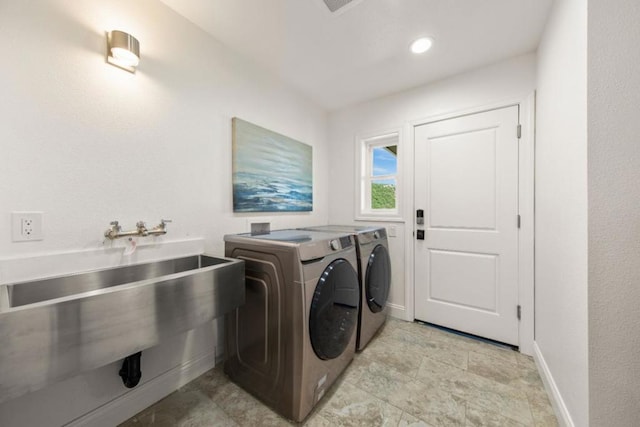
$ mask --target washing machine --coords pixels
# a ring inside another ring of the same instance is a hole
[[[361,300],[357,336],[357,350],[362,351],[385,322],[388,311],[386,304],[389,295],[391,282],[391,266],[388,248],[388,241],[385,227],[368,226],[334,225],[302,228],[308,230],[330,232],[350,233],[355,237],[358,261],[358,272],[361,289]]]
[[[225,317],[225,341],[226,359],[223,369],[229,378],[286,418],[301,422],[309,413],[352,360],[355,352],[360,297],[355,240],[350,234],[299,230],[279,230],[259,235],[243,234],[225,236],[225,255],[245,261],[246,303]]]

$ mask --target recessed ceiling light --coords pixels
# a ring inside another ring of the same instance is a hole
[[[433,42],[433,40],[427,37],[421,37],[423,38],[419,38],[412,42],[410,47],[412,52],[416,54],[420,54],[425,52],[429,50],[432,46]]]

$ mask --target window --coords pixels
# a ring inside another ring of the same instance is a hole
[[[359,148],[360,152],[358,200],[357,219],[399,218],[399,164],[398,160],[399,132],[395,132],[360,140]]]

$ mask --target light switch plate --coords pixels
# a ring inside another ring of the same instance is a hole
[[[38,241],[43,240],[43,212],[12,212],[12,242],[31,241]]]

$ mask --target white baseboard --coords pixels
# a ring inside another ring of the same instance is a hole
[[[396,305],[398,304],[387,303],[388,311],[388,315],[391,317],[407,321],[413,321],[414,319],[412,318],[408,318],[408,312],[404,306]]]
[[[95,427],[112,427],[125,421],[133,416],[214,367],[216,363],[215,350],[203,356],[176,367],[162,374],[107,403],[67,424],[68,427],[90,426]]]
[[[544,385],[551,402],[559,424],[564,427],[576,427],[565,404],[563,399],[546,362],[535,340],[533,344],[534,355],[533,355]]]

